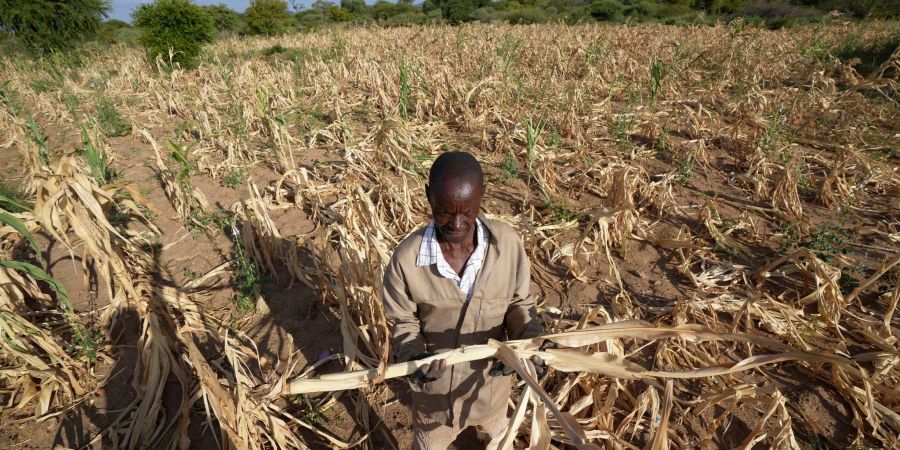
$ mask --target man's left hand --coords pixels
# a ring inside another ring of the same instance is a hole
[[[529,358],[535,369],[535,372],[538,379],[546,373],[548,367],[545,361],[539,355],[534,355]],[[499,376],[501,375],[506,376],[511,374],[516,371],[499,361],[498,360],[490,371],[490,375],[495,376]],[[548,349],[554,349],[559,347],[557,344],[550,341],[546,341],[538,348],[542,351]]]

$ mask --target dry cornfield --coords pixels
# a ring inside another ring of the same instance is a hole
[[[121,46],[88,55],[78,64],[0,60],[0,162],[3,172],[0,223],[0,446],[7,448],[93,447],[409,448],[408,389],[400,377],[415,366],[390,364],[390,337],[378,296],[383,267],[399,240],[430,219],[423,185],[431,161],[442,151],[455,148],[475,153],[488,173],[485,212],[518,228],[531,255],[533,287],[547,336],[536,341],[494,343],[453,353],[458,360],[495,357],[516,368],[522,378],[510,403],[511,429],[491,448],[897,448],[900,443],[900,375],[896,309],[900,294],[899,53],[866,75],[832,55],[847,39],[878,40],[895,33],[897,24],[872,22],[769,31],[732,24],[696,27],[584,25],[357,28],[265,39],[224,39],[208,49],[197,71],[165,70],[165,60],[147,61],[140,50]],[[553,369],[539,380],[523,358],[540,351]],[[474,434],[463,434],[457,448],[476,446]],[[538,350],[541,340],[554,340],[562,349]]]

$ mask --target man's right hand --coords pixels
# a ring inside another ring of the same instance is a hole
[[[422,366],[410,376],[411,381],[421,386],[425,384],[436,380],[444,374],[447,366],[445,359],[435,359],[428,364]],[[426,354],[414,359],[420,359],[429,356],[431,356]]]

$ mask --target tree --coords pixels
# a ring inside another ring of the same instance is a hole
[[[207,5],[203,7],[212,20],[215,27],[220,33],[234,32],[239,28],[240,22],[240,17],[237,12],[234,11],[223,4],[218,4],[216,5]]]
[[[285,33],[289,29],[292,18],[288,10],[288,6],[286,2],[282,0],[254,0],[245,12],[246,20],[246,26],[245,30],[247,34],[264,35],[271,36]]]
[[[337,6],[333,6],[328,9],[328,13],[331,20],[337,22],[347,22],[352,21],[354,17],[352,13],[345,9]]]
[[[340,5],[343,8],[355,15],[358,15],[365,12],[368,8],[364,0],[341,0]]]
[[[68,50],[87,40],[94,38],[100,29],[102,20],[107,16],[109,5],[108,0],[0,0],[0,28],[13,35],[17,41],[33,53],[40,54],[55,50]]]
[[[204,44],[213,42],[216,33],[213,21],[204,9],[186,0],[156,0],[152,3],[141,5],[133,14],[134,24],[142,30],[137,41],[147,49],[148,55],[151,59],[161,55],[168,60],[170,49],[173,53],[171,61],[185,68],[193,68],[198,65],[197,58]]]
[[[612,21],[620,19],[624,11],[625,7],[619,2],[615,0],[598,0],[591,5],[589,9],[590,15],[599,21]]]
[[[485,6],[488,2],[482,2],[474,0],[441,0],[443,1],[437,2],[440,6],[442,18],[451,24],[456,25],[468,21],[472,19],[472,13],[481,6]]]

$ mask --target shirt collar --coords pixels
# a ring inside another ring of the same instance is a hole
[[[416,266],[420,267],[437,264],[442,255],[436,236],[435,222],[431,220],[425,231],[421,245],[417,257]],[[487,245],[487,230],[481,218],[476,218],[476,248],[472,254],[476,254],[484,250],[482,247]]]

